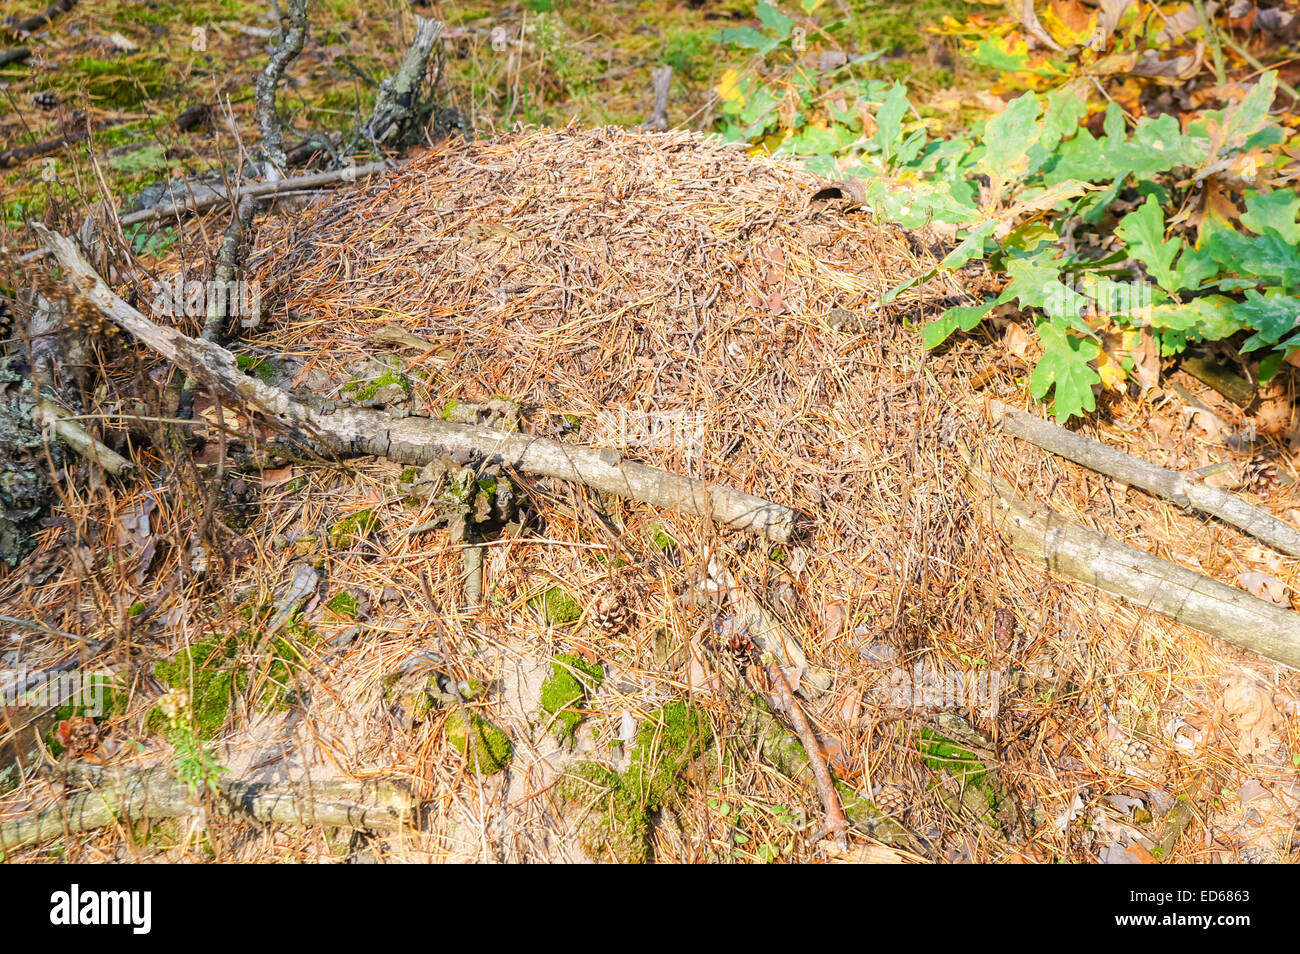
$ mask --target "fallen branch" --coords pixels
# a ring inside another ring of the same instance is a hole
[[[1209,514],[1249,534],[1288,555],[1300,557],[1300,533],[1271,514],[1219,488],[1209,486],[1179,472],[1155,465],[1039,418],[995,401],[990,406],[995,419],[1008,432],[1050,452],[1129,485],[1135,486],[1184,508]]]
[[[279,21],[284,16],[276,5],[278,34],[276,45],[265,68],[258,76],[255,83],[256,115],[262,137],[262,146],[273,165],[281,171],[287,167],[287,157],[284,149],[282,128],[276,105],[277,86],[287,67],[302,51],[308,31],[307,0],[288,0],[288,29]]]
[[[245,198],[266,198],[293,191],[309,190],[344,182],[349,183],[361,178],[385,172],[392,168],[390,163],[382,161],[359,166],[352,166],[290,178],[245,184],[232,192],[207,186],[196,189],[192,197],[127,214],[120,218],[123,227],[141,222],[202,211],[224,202],[234,203]]]
[[[821,745],[807,717],[796,699],[780,666],[776,661],[767,661],[763,667],[772,690],[774,707],[786,716],[804,748],[810,766],[827,816],[822,833],[831,836],[843,847],[847,846],[846,835],[850,825],[839,799],[834,780],[822,754]]]
[[[63,13],[68,12],[75,6],[76,0],[56,0],[56,2],[50,5],[43,12],[28,17],[7,28],[10,33],[21,36],[30,35],[48,25],[56,18]]]
[[[88,434],[80,425],[69,419],[64,411],[47,399],[41,399],[36,409],[36,415],[40,421],[50,428],[75,452],[96,464],[109,473],[121,476],[131,474],[135,468],[131,462]]]
[[[26,844],[37,844],[78,832],[122,822],[190,815],[201,807],[186,784],[164,769],[125,770],[99,766],[70,766],[69,781],[90,787],[43,809],[0,821],[0,851],[10,851]],[[221,808],[231,813],[243,813],[259,821],[278,824],[315,825],[390,832],[414,825],[416,804],[410,794],[392,782],[341,780],[274,784],[223,778],[218,780]]]
[[[794,531],[794,510],[723,485],[713,485],[624,459],[615,451],[572,446],[561,442],[487,428],[416,417],[394,419],[382,411],[351,407],[322,411],[306,406],[287,392],[239,371],[234,355],[214,343],[193,339],[174,329],[158,326],[113,293],[83,258],[73,242],[38,223],[31,224],[87,301],[129,333],[192,377],[197,377],[225,397],[246,403],[314,451],[339,456],[377,456],[417,467],[447,457],[459,461],[476,460],[539,476],[580,482],[597,490],[712,519],[727,526],[759,534],[775,542],[788,542]]]
[[[76,144],[88,139],[92,132],[88,126],[70,133],[35,143],[16,147],[0,152],[0,169],[7,168],[25,160],[54,153],[70,145]],[[94,131],[98,132],[126,121],[121,119],[109,119],[96,124]]]
[[[1152,610],[1191,628],[1300,670],[1300,616],[1294,613],[1070,521],[1047,506],[1022,500],[1005,480],[984,473],[973,456],[967,452],[967,482],[990,502],[994,523],[1009,536],[1013,547],[1055,572],[1094,587],[1144,609]]]
[[[0,50],[0,66],[26,61],[31,55],[31,48],[24,47],[13,48]]]
[[[278,198],[299,192],[345,183],[390,171],[394,167],[391,163],[380,161],[360,166],[352,166],[290,178],[246,184],[232,191],[205,185],[196,186],[186,199],[155,206],[121,216],[119,222],[122,227],[172,216],[179,218],[186,214],[204,211],[224,202],[236,203],[242,199]],[[43,247],[24,254],[17,259],[20,264],[49,255],[49,249]]]

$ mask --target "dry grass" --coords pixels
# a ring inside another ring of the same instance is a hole
[[[517,481],[529,493],[522,535],[486,541],[484,604],[466,606],[462,546],[441,531],[407,533],[431,516],[397,490],[398,467],[381,461],[300,465],[265,480],[245,529],[209,531],[212,571],[202,580],[186,568],[202,486],[167,477],[183,468],[138,452],[152,474],[158,554],[140,582],[102,545],[141,491],[96,486],[66,504],[63,517],[100,537],[81,548],[69,526],[51,527],[34,562],[84,560],[39,586],[25,567],[5,581],[5,611],[108,646],[107,657],[133,674],[136,701],[118,731],[163,749],[140,725],[159,688],[148,677],[152,659],[209,634],[237,629],[240,606],[264,605],[303,554],[287,536],[327,530],[350,513],[373,509],[381,528],[340,548],[316,550],[330,595],[349,587],[370,601],[361,628],[319,606],[307,614],[318,639],[294,673],[299,703],[289,722],[233,711],[222,757],[247,771],[380,774],[408,781],[429,807],[421,832],[368,844],[381,857],[475,860],[566,860],[582,854],[557,810],[556,777],[573,753],[559,749],[537,713],[537,693],[554,653],[577,651],[606,665],[610,678],[588,702],[577,754],[621,765],[616,741],[625,712],[640,722],[670,699],[688,696],[707,712],[719,743],[652,834],[659,860],[761,860],[768,845],[795,861],[823,857],[829,849],[806,840],[822,811],[805,790],[773,769],[738,731],[747,697],[727,689],[716,630],[726,609],[699,593],[700,570],[712,559],[779,614],[831,686],[807,701],[839,776],[861,793],[891,791],[913,839],[906,851],[861,846],[848,860],[1086,861],[1158,846],[1173,797],[1193,791],[1196,813],[1171,860],[1283,860],[1293,855],[1296,678],[1282,669],[1040,572],[1008,551],[966,489],[957,441],[979,448],[1019,490],[1109,534],[1227,581],[1261,566],[1290,586],[1295,570],[1267,559],[1235,531],[1193,518],[1006,438],[991,428],[972,380],[988,362],[975,339],[926,355],[913,328],[956,290],[930,287],[875,311],[870,302],[932,261],[924,239],[881,228],[864,215],[810,206],[812,179],[691,135],[531,129],[483,144],[447,144],[297,220],[264,229],[251,265],[273,310],[243,344],[258,356],[294,357],[299,386],[333,398],[380,350],[373,332],[397,323],[429,344],[397,353],[414,386],[403,412],[438,414],[450,403],[503,395],[520,404],[529,432],[589,444],[771,498],[804,514],[804,538],[779,552],[701,521],[559,485]],[[509,775],[478,780],[444,740],[446,709],[411,727],[384,704],[384,682],[416,653],[452,678],[491,686],[467,704],[508,729],[517,752]],[[1173,467],[1247,458],[1215,446],[1171,403],[1123,400],[1084,430]],[[930,707],[898,707],[882,688],[899,668],[1002,676],[998,714],[959,713],[985,740],[955,738]],[[338,858],[348,850],[322,836],[223,823],[212,848],[219,859]],[[990,816],[917,749],[927,729],[977,749],[1000,785],[1001,811]],[[612,593],[631,610],[631,625],[616,635],[542,621],[528,601],[558,584],[588,607]],[[1265,751],[1243,754],[1241,698],[1280,709]],[[91,860],[134,851],[119,830],[69,840],[68,855]],[[25,658],[58,661],[77,645],[64,637],[28,630],[15,641]],[[982,375],[989,395],[1025,407],[1023,384],[1003,373]],[[628,424],[646,414],[678,415],[652,439]],[[1285,517],[1293,500],[1280,488],[1265,502]],[[31,805],[44,796],[33,782],[9,798]],[[657,530],[677,542],[664,551],[650,542]],[[193,842],[169,857],[201,858]]]

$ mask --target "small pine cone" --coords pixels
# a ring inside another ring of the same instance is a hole
[[[905,790],[900,786],[892,784],[877,786],[873,794],[872,800],[878,810],[885,815],[896,820],[902,820],[907,810],[907,800]]]
[[[43,91],[32,96],[32,103],[38,110],[47,111],[55,109],[59,104],[58,96],[54,93],[49,91]]]
[[[599,598],[590,613],[590,622],[594,629],[603,635],[612,636],[624,631],[628,626],[630,615],[624,602],[614,594],[606,594]]]
[[[93,719],[84,717],[74,717],[59,724],[57,734],[58,738],[71,753],[78,756],[86,756],[95,751],[100,743],[100,731]]]
[[[1113,751],[1115,758],[1125,766],[1148,764],[1153,761],[1153,752],[1149,744],[1144,741],[1127,736],[1113,743]]]
[[[12,337],[15,315],[12,307],[8,299],[0,295],[0,343]]]
[[[1262,457],[1256,457],[1242,466],[1239,488],[1260,495],[1264,495],[1275,489],[1277,485],[1277,468],[1275,462]]]

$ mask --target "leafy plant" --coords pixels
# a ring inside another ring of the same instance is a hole
[[[882,303],[944,271],[955,272],[979,259],[998,277],[997,293],[950,309],[921,329],[927,347],[938,347],[957,331],[971,331],[997,306],[1014,307],[1032,319],[1042,351],[1028,383],[1037,400],[1052,400],[1058,421],[1094,410],[1098,388],[1123,389],[1134,366],[1134,350],[1150,337],[1163,356],[1178,354],[1191,343],[1242,335],[1241,351],[1261,353],[1258,376],[1266,381],[1289,352],[1299,347],[1300,199],[1292,188],[1268,187],[1268,171],[1285,161],[1283,129],[1268,115],[1278,83],[1276,72],[1266,71],[1244,96],[1224,109],[1207,110],[1184,127],[1170,114],[1130,121],[1112,100],[1100,114],[1100,136],[1090,131],[1088,98],[1067,85],[1044,94],[1026,91],[972,130],[937,139],[913,115],[905,87],[846,77],[853,61],[826,72],[811,69],[796,40],[812,33],[766,2],[758,5],[761,26],[722,31],[721,41],[765,57],[745,73],[730,69],[719,86],[722,133],[797,159],[819,175],[861,179],[870,210],[907,228],[929,226],[955,243],[938,268],[905,280],[881,298]]]

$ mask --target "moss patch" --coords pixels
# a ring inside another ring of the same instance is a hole
[[[456,751],[466,756],[471,771],[478,770],[480,774],[489,775],[496,773],[509,764],[513,754],[512,747],[504,731],[478,715],[471,715],[469,721],[470,731],[466,732],[466,720],[459,710],[451,713],[446,720],[445,727],[448,741]],[[471,737],[473,741],[473,749],[469,748]]]
[[[341,590],[329,599],[326,605],[329,610],[339,616],[350,619],[356,619],[359,611],[359,602],[353,594],[346,590]]]
[[[595,762],[584,762],[572,767],[559,788],[567,803],[576,808],[575,822],[582,847],[594,860],[624,863],[642,863],[650,860],[650,822],[653,814],[679,796],[684,789],[683,771],[703,752],[713,736],[706,716],[680,702],[672,703],[650,716],[639,728],[628,768],[621,776]]]
[[[549,589],[543,594],[529,601],[529,605],[542,614],[545,620],[553,625],[562,625],[577,621],[581,616],[583,611],[581,605],[561,587],[556,586]]]
[[[364,509],[336,523],[329,531],[329,541],[331,548],[337,550],[350,548],[358,538],[378,530],[381,525],[381,521],[372,509]]]
[[[202,640],[184,649],[172,661],[160,661],[154,665],[155,676],[171,688],[189,693],[196,726],[196,734],[201,739],[211,739],[223,728],[236,690],[246,686],[247,673],[232,664],[238,648],[238,640],[232,636]],[[154,709],[145,723],[152,731],[162,731],[167,723],[161,711]]]
[[[241,665],[238,659],[242,648],[260,645],[262,633],[247,631],[235,636],[218,636],[199,641],[180,651],[173,659],[160,661],[154,664],[154,675],[169,688],[189,693],[197,738],[204,740],[214,738],[225,726],[235,694],[254,687],[257,697],[249,701],[251,706],[262,711],[283,711],[294,701],[294,672],[305,665],[304,647],[314,644],[319,637],[301,622],[291,622],[283,635],[270,640],[265,653],[251,666]],[[156,707],[146,718],[146,727],[152,731],[164,731],[168,720]]]
[[[585,702],[589,693],[595,690],[604,679],[604,670],[599,665],[587,662],[575,655],[563,654],[556,657],[552,664],[553,674],[542,686],[541,703],[543,718],[549,723],[556,738],[562,741],[572,738],[584,716],[579,710]]]

